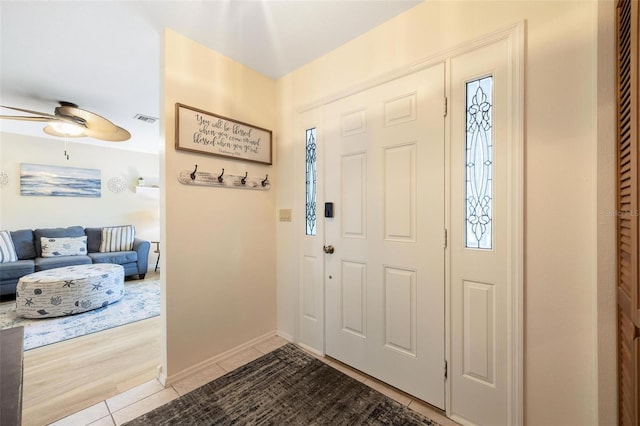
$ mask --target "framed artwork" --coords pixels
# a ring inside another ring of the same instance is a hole
[[[176,102],[176,124],[175,147],[179,150],[267,164],[272,164],[272,131],[181,104]]]
[[[97,198],[101,196],[101,173],[99,169],[92,169],[69,167],[21,163],[20,188],[20,194],[24,196],[48,196],[71,197],[88,197]]]

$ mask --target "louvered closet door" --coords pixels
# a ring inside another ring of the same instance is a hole
[[[618,326],[618,381],[619,425],[640,425],[639,406],[639,374],[640,299],[638,267],[639,259],[639,217],[640,209],[639,200],[640,182],[638,166],[639,141],[638,134],[638,122],[640,118],[638,94],[639,90],[639,4],[637,0],[619,0],[617,10],[618,123],[618,222],[618,280],[617,284]]]

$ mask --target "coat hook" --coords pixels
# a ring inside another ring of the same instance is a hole
[[[219,183],[222,183],[223,182],[224,168],[222,168],[222,172],[218,177],[218,179],[217,177]]]
[[[190,174],[191,179],[194,180],[196,179],[196,175],[197,167],[198,167],[196,163],[194,171]]]
[[[248,172],[246,172],[244,177],[241,180],[242,185],[245,185],[247,180]]]
[[[262,179],[261,185],[264,187],[269,183],[268,178],[268,173],[263,181]]]

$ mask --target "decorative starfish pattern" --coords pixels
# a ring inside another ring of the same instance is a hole
[[[31,280],[27,279],[22,281],[22,286],[18,286],[20,291],[16,291],[16,311],[22,318],[31,318],[54,317],[73,314],[104,307],[121,299],[124,293],[123,267],[115,265],[98,264],[96,265],[82,265],[65,267],[34,273]],[[94,271],[98,271],[97,276]]]

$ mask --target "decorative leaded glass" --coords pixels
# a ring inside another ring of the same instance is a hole
[[[466,195],[466,222],[465,243],[467,248],[492,249],[492,187],[493,165],[492,138],[492,89],[493,77],[489,76],[466,83]]]
[[[316,235],[316,150],[316,129],[314,128],[306,130],[306,235]]]

